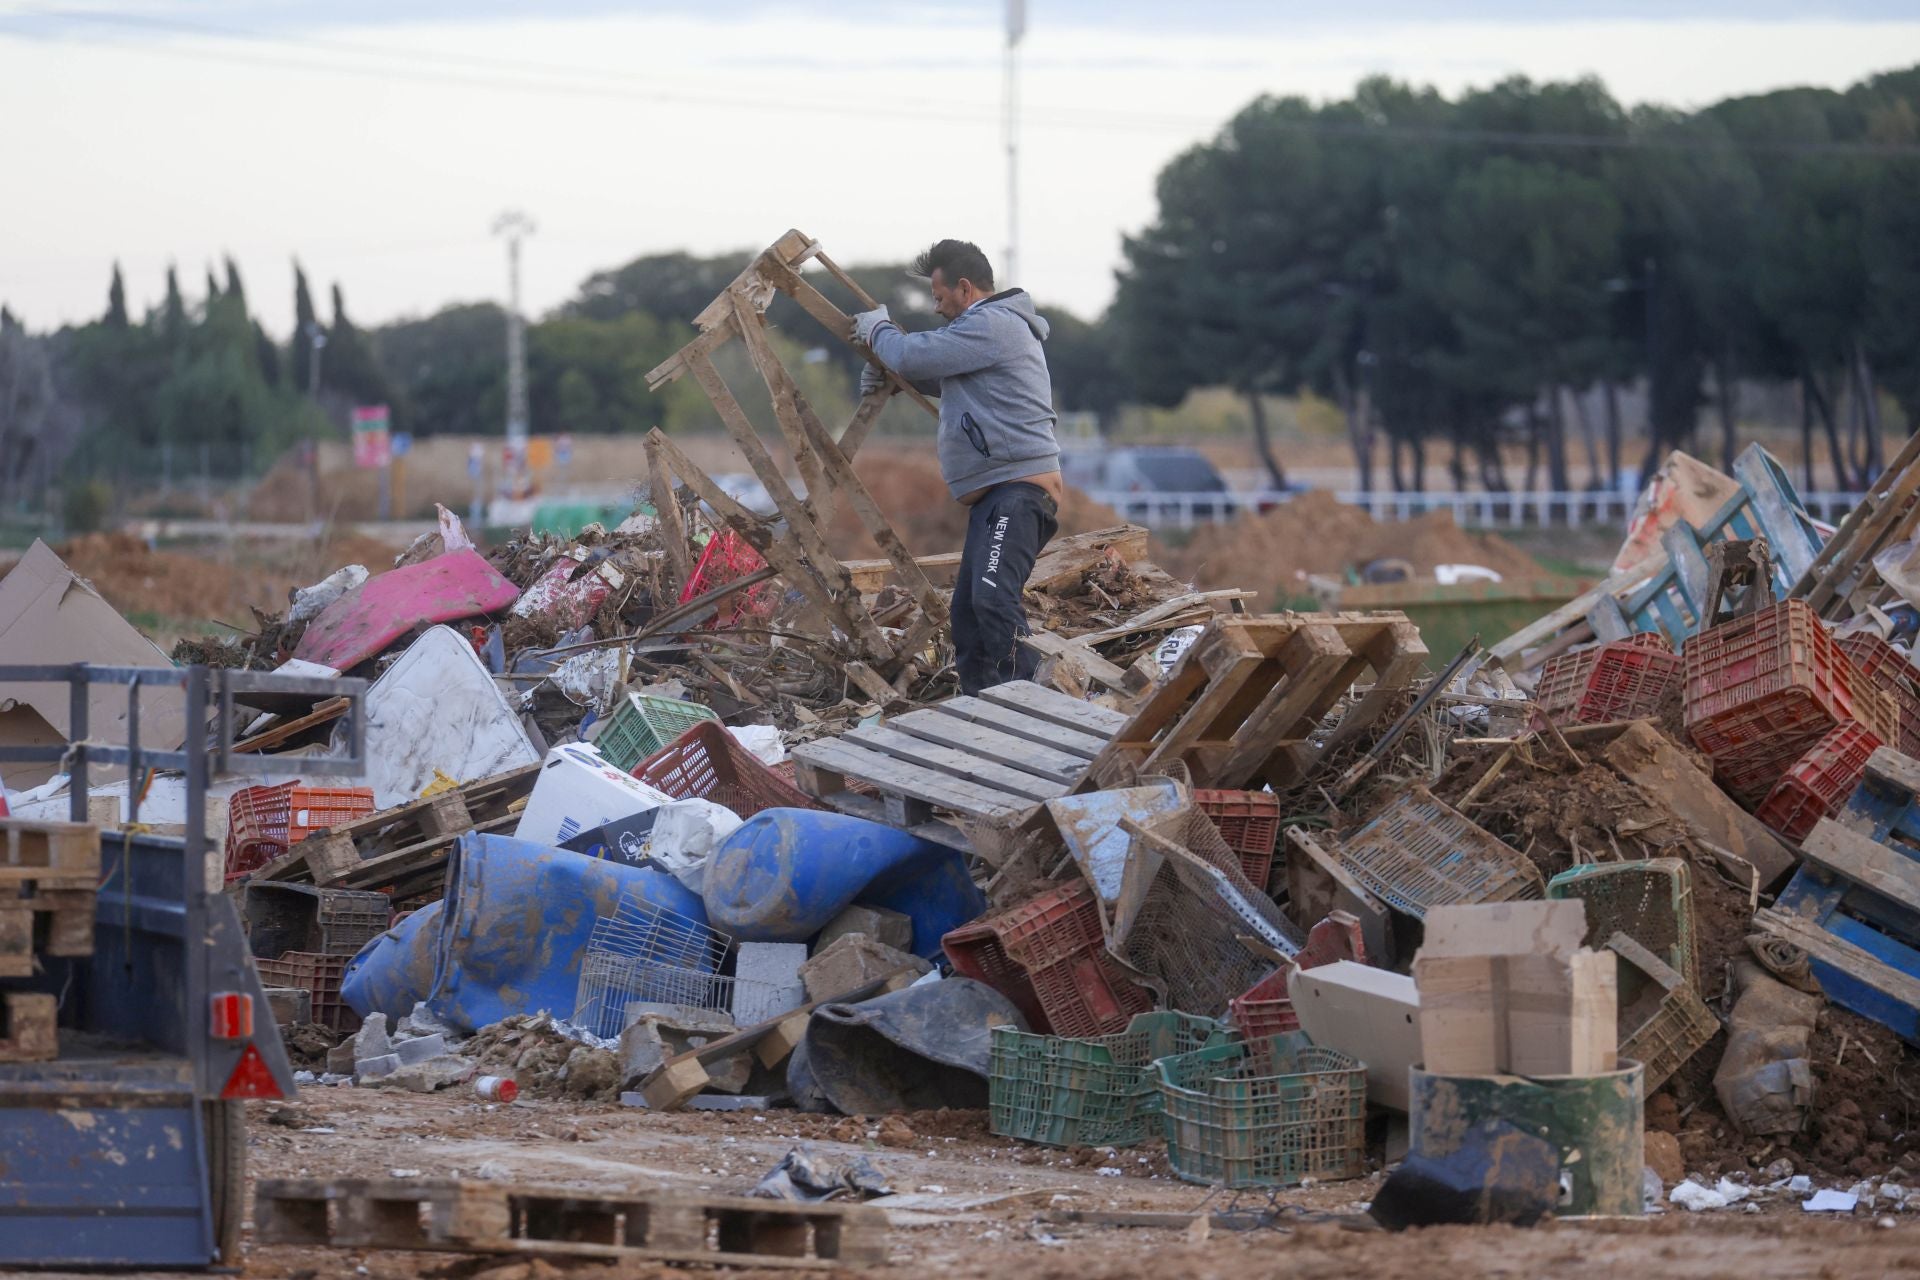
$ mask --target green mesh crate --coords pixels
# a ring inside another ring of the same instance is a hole
[[[697,703],[663,696],[631,693],[594,740],[593,745],[608,762],[623,772],[629,772],[638,764],[671,743],[688,729],[703,721],[720,721],[711,709]]]
[[[1176,1175],[1185,1181],[1223,1187],[1293,1186],[1309,1178],[1325,1181],[1365,1175],[1366,1071],[1353,1057],[1314,1044],[1298,1032],[1255,1041],[1220,1045],[1157,1060],[1152,1068],[1160,1097],[1169,1161]]]
[[[1658,858],[1624,863],[1585,864],[1555,875],[1546,887],[1549,899],[1580,899],[1585,905],[1587,928],[1585,945],[1598,949],[1616,932],[1622,932],[1657,955],[1697,990],[1700,986],[1689,868],[1680,858]]]
[[[1213,1020],[1175,1012],[1135,1014],[1125,1032],[1090,1038],[1049,1037],[1002,1026],[993,1030],[989,1074],[989,1128],[994,1134],[1062,1148],[1077,1145],[1130,1146],[1145,1139],[1159,1100],[1149,1069],[1155,1059],[1230,1041],[1233,1032]]]

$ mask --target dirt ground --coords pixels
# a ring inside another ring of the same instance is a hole
[[[895,1212],[890,1266],[869,1273],[989,1280],[1280,1276],[1380,1280],[1437,1275],[1675,1278],[1738,1277],[1748,1280],[1920,1275],[1920,1214],[1808,1218],[1789,1197],[1754,1213],[1687,1214],[1676,1210],[1648,1219],[1555,1224],[1535,1230],[1440,1228],[1394,1235],[1372,1229],[1360,1209],[1378,1187],[1379,1176],[1283,1193],[1288,1229],[1245,1233],[1103,1228],[1047,1222],[1050,1209],[1195,1211],[1211,1193],[1175,1180],[1151,1149],[1070,1153],[1017,1144],[988,1134],[981,1113],[932,1113],[910,1118],[917,1137],[910,1148],[884,1147],[860,1134],[860,1122],[788,1112],[660,1115],[614,1106],[523,1099],[510,1106],[488,1105],[461,1091],[424,1095],[361,1089],[308,1087],[294,1104],[250,1103],[250,1171],[253,1177],[438,1176],[555,1182],[611,1191],[648,1188],[740,1194],[799,1141],[827,1159],[868,1155],[900,1193],[950,1198],[952,1208]],[[249,1249],[245,1275],[315,1280],[425,1276],[552,1280],[561,1274],[634,1280],[683,1273],[639,1264],[550,1264],[439,1255],[269,1246]]]

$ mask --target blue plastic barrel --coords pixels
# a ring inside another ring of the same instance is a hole
[[[378,1010],[396,1019],[420,1001],[457,1031],[472,1031],[516,1014],[546,1011],[562,1019],[573,1013],[583,955],[597,918],[612,914],[624,894],[635,892],[652,904],[704,926],[707,917],[701,898],[664,873],[501,836],[469,834],[460,838],[449,861],[445,901],[412,916],[369,945],[351,962],[343,986],[343,999],[361,1015]],[[691,967],[710,967],[698,946],[689,946],[683,960]]]
[[[959,852],[891,827],[843,814],[797,809],[769,809],[756,814],[726,839],[710,858],[702,884],[707,916],[713,926],[740,941],[804,941],[814,936],[843,909],[853,903],[889,908],[907,915],[913,923],[912,950],[923,957],[937,957],[942,935],[984,913],[986,905]]]

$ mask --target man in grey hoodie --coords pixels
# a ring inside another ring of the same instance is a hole
[[[1050,378],[1042,345],[1050,330],[1023,289],[995,292],[991,265],[972,242],[941,240],[916,259],[914,273],[929,280],[937,312],[949,322],[941,329],[910,334],[891,321],[885,307],[854,316],[854,333],[884,364],[941,402],[937,449],[943,477],[955,499],[972,510],[950,607],[959,686],[964,694],[1032,675],[1037,659],[1018,642],[1028,629],[1021,595],[1038,554],[1055,533],[1062,490]],[[881,372],[870,365],[862,373],[863,396],[882,384]]]

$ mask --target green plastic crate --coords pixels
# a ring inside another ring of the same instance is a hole
[[[1585,905],[1587,928],[1585,945],[1598,949],[1616,932],[1622,932],[1656,954],[1698,991],[1700,980],[1689,868],[1680,858],[1656,858],[1623,863],[1582,864],[1555,875],[1546,888],[1548,899],[1580,899]]]
[[[718,714],[700,704],[664,696],[631,693],[592,743],[608,762],[621,771],[627,772],[672,742],[688,729],[703,721],[719,722]]]
[[[1365,1175],[1366,1071],[1354,1058],[1314,1044],[1298,1032],[1255,1041],[1215,1046],[1155,1061],[1152,1070],[1159,1094],[1169,1162],[1177,1176],[1186,1181],[1229,1188],[1297,1185],[1306,1179],[1334,1180]]]
[[[1146,1138],[1159,1100],[1150,1072],[1154,1059],[1230,1042],[1234,1033],[1216,1021],[1177,1012],[1135,1014],[1125,1032],[1100,1037],[1070,1038],[1040,1035],[1000,1026],[992,1032],[989,1078],[989,1128],[994,1134],[1052,1146],[1130,1146]]]

